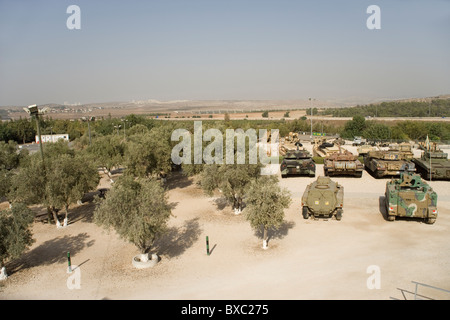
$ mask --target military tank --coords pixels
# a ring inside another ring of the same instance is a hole
[[[387,150],[381,150],[369,151],[364,157],[364,165],[367,171],[373,174],[377,178],[388,176],[399,176],[403,172],[407,172],[414,173],[416,170],[414,162],[412,162],[412,152],[410,157],[410,154],[406,152],[395,149],[391,149]]]
[[[399,179],[392,179],[386,183],[385,199],[387,218],[390,221],[394,221],[396,217],[423,218],[427,224],[434,224],[438,214],[437,207],[437,194],[418,174],[402,173]]]
[[[413,161],[415,163],[417,172],[421,174],[422,178],[429,180],[433,179],[436,180],[450,180],[450,161],[447,153],[445,153],[434,145],[434,147],[425,150],[422,154],[420,158],[414,158]]]
[[[314,178],[316,168],[315,163],[312,158],[310,153],[306,150],[288,150],[280,166],[281,173],[282,179],[290,175],[306,175]]]
[[[302,207],[302,214],[305,220],[312,216],[316,219],[322,216],[324,217],[331,218],[334,216],[337,220],[341,220],[343,213],[343,205],[344,187],[336,182],[332,181],[330,177],[319,176],[317,180],[307,186],[302,197],[301,203]]]
[[[365,144],[358,147],[357,146],[357,151],[359,156],[366,156],[369,151],[373,151],[378,150],[378,148],[369,144]]]
[[[324,160],[324,176],[341,175],[352,175],[358,177],[362,177],[364,166],[358,159],[359,158],[348,150],[342,150],[338,153],[334,153],[328,156]]]

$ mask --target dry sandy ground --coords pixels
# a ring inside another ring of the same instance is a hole
[[[450,181],[430,182],[438,193],[439,217],[433,226],[419,221],[399,220],[390,223],[384,219],[382,203],[386,179],[375,179],[365,171],[362,178],[333,178],[345,187],[343,220],[304,220],[300,212],[301,197],[306,186],[314,178],[300,177],[280,179],[280,184],[291,191],[293,202],[285,212],[285,223],[279,230],[271,232],[267,251],[262,249],[261,233],[253,231],[243,215],[235,215],[218,194],[213,198],[203,195],[194,178],[174,177],[170,180],[169,200],[173,207],[173,216],[170,220],[168,233],[157,242],[155,249],[162,259],[154,268],[136,270],[131,263],[132,257],[138,253],[134,246],[121,239],[113,232],[107,233],[92,222],[93,203],[87,202],[72,208],[70,225],[62,230],[44,223],[35,223],[33,229],[35,242],[22,258],[8,264],[10,278],[0,283],[0,299],[190,299],[257,299],[411,299],[414,286],[410,281],[417,281],[450,290]],[[72,265],[79,265],[81,289],[68,289],[66,252],[71,251]],[[381,288],[369,290],[367,282],[372,273],[369,266],[379,266]],[[420,287],[419,293],[431,298],[450,299],[449,294]],[[205,236],[209,236],[211,255],[206,254]],[[316,175],[323,174],[323,167],[318,164]]]

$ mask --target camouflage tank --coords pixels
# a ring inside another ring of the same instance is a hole
[[[407,172],[414,173],[416,170],[414,162],[411,162],[412,158],[409,154],[399,150],[392,149],[388,150],[383,150],[369,151],[364,157],[364,164],[367,171],[373,174],[376,178],[380,178],[386,176],[399,176],[403,172]]]
[[[341,220],[343,213],[343,205],[344,187],[336,182],[332,181],[329,177],[318,176],[317,180],[307,186],[302,197],[301,206],[302,204],[302,214],[304,219],[308,219],[311,214],[315,218],[322,216],[330,218],[334,216],[337,220]]]
[[[386,183],[385,199],[387,218],[390,221],[394,221],[397,216],[402,217],[424,218],[426,223],[431,224],[435,222],[438,213],[437,208],[437,195],[429,185],[417,174],[403,173],[399,179],[394,179]]]
[[[450,180],[450,161],[448,158],[448,154],[439,149],[436,147],[430,150],[425,150],[420,158],[414,158],[413,161],[416,164],[417,172],[420,173],[423,178],[429,180],[433,179],[436,180],[438,179],[443,180]]]
[[[281,173],[282,179],[290,175],[307,175],[311,177],[315,177],[315,170],[316,168],[315,163],[311,157],[311,154],[306,150],[288,150],[280,166]]]
[[[364,166],[358,159],[357,157],[347,150],[340,151],[342,152],[332,154],[324,159],[324,176],[341,175],[352,175],[358,177],[362,177]]]

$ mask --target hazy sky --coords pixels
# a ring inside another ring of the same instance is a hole
[[[59,103],[124,101],[144,99],[305,99],[312,97],[319,99],[354,97],[387,98],[419,97],[450,93],[450,0],[345,0],[341,1],[253,0],[162,0],[155,1],[45,0],[0,0],[0,105],[21,105]],[[381,30],[368,30],[366,22],[370,15],[366,11],[368,6],[375,4],[381,8]],[[78,5],[81,11],[81,30],[68,30],[66,23],[71,14],[66,13],[68,5]]]

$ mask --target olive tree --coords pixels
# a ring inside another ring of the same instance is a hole
[[[228,202],[232,204],[232,208],[236,214],[240,214],[242,212],[243,204],[243,199],[252,180],[260,176],[261,168],[260,164],[224,164],[220,165],[214,164],[205,165],[200,175],[200,183],[206,194],[211,195],[215,189],[219,189]]]
[[[124,154],[125,150],[125,144],[122,137],[115,135],[108,135],[106,136],[101,136],[92,140],[92,142],[90,146],[86,148],[87,153],[92,155],[95,159],[96,164],[104,169],[107,175],[111,178],[110,173],[111,169],[116,166],[120,165],[123,161]]]
[[[11,209],[0,211],[0,280],[4,280],[7,276],[4,263],[8,260],[17,258],[33,243],[32,234],[30,228],[34,218],[33,213],[25,204],[17,203],[12,206]]]
[[[130,136],[127,146],[124,158],[124,163],[126,167],[126,173],[138,177],[146,177],[163,172],[168,173],[171,169],[171,153],[170,134],[168,130],[162,127],[156,127],[146,133]]]
[[[246,205],[247,205],[245,217],[254,229],[263,228],[263,248],[267,249],[268,229],[271,228],[276,228],[280,227],[284,219],[284,210],[290,206],[292,200],[291,199],[289,191],[286,189],[282,189],[278,184],[278,178],[275,176],[262,176],[262,177],[253,181],[250,185],[246,194]]]
[[[26,161],[28,155],[28,151],[22,148],[19,153],[17,150],[17,143],[13,141],[5,142],[0,140],[0,197],[6,197],[11,203],[9,195],[11,191],[11,181],[12,177],[17,170],[21,162]]]
[[[95,189],[99,183],[100,177],[96,168],[87,158],[77,154],[74,157],[64,154],[59,157],[49,162],[50,166],[46,175],[46,203],[53,207],[64,209],[65,215],[63,226],[67,226],[68,220],[68,211],[69,205],[82,199],[84,194]],[[61,223],[56,219],[57,227]]]
[[[12,202],[22,202],[28,204],[41,204],[47,207],[48,215],[53,217],[57,227],[61,226],[57,216],[57,212],[60,208],[65,210],[64,226],[67,226],[68,216],[68,208],[71,203],[74,203],[81,199],[86,192],[93,190],[97,187],[100,178],[95,164],[84,155],[75,152],[62,144],[56,144],[46,147],[45,158],[45,162],[36,154],[30,157],[11,178],[11,189],[8,195]]]
[[[104,200],[97,199],[97,206],[94,212],[94,219],[95,223],[108,229],[112,228],[123,238],[134,244],[139,250],[141,254],[141,261],[148,261],[148,253],[151,249],[154,242],[167,228],[167,222],[171,215],[171,209],[168,203],[167,196],[165,191],[156,180],[141,178],[136,179],[130,176],[122,176],[118,180],[107,194]]]

